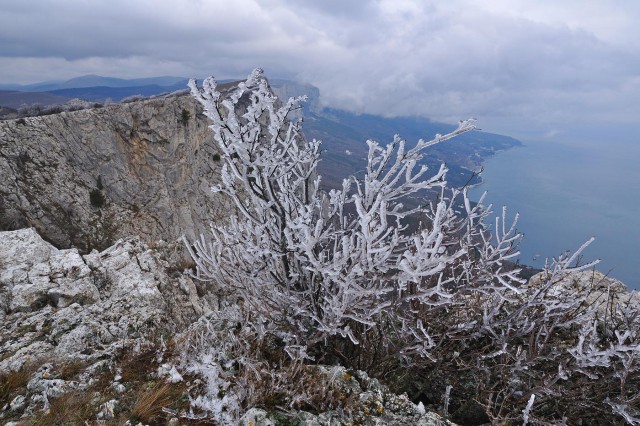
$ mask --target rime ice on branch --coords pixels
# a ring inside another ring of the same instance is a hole
[[[345,178],[341,188],[321,192],[317,167],[320,156],[320,141],[306,141],[301,132],[301,120],[287,119],[304,98],[289,99],[283,106],[272,93],[260,69],[255,71],[242,83],[222,94],[211,77],[200,88],[191,80],[191,92],[203,106],[224,161],[221,184],[211,189],[233,199],[236,209],[225,223],[212,223],[211,234],[187,245],[197,265],[197,277],[232,294],[242,305],[234,315],[234,324],[244,318],[243,334],[252,336],[245,346],[255,348],[273,336],[296,365],[333,356],[348,364],[351,360],[341,352],[346,348],[374,366],[381,358],[400,369],[411,368],[428,378],[434,364],[447,369],[452,384],[447,383],[447,402],[463,389],[475,389],[471,398],[479,402],[490,419],[535,424],[575,424],[609,414],[638,425],[640,337],[640,307],[632,303],[607,302],[605,315],[599,313],[603,302],[588,304],[590,295],[603,296],[595,282],[575,291],[566,285],[576,272],[592,267],[596,262],[578,266],[579,257],[591,240],[571,255],[562,255],[547,266],[537,282],[525,284],[511,264],[522,236],[516,230],[517,216],[509,222],[504,208],[489,228],[490,205],[470,202],[466,189],[447,189],[445,165],[432,172],[420,162],[430,146],[474,129],[474,120],[462,121],[454,132],[409,146],[397,135],[386,147],[370,139],[365,176]],[[235,354],[237,364],[251,372],[259,369],[244,354]],[[410,197],[425,199],[422,206],[408,208],[402,202]],[[585,394],[584,382],[596,384],[603,394]],[[422,226],[412,233],[408,221],[418,218]],[[210,360],[205,349],[197,361]],[[558,412],[558,397],[567,403]],[[426,198],[427,190],[438,197]],[[222,323],[229,323],[220,313]]]
[[[516,291],[520,282],[515,271],[505,268],[504,261],[517,255],[516,246],[521,237],[515,230],[515,221],[509,226],[504,226],[505,212],[496,221],[496,234],[490,234],[483,221],[491,212],[481,202],[472,206],[465,190],[446,190],[446,166],[432,173],[420,162],[428,147],[474,129],[474,120],[461,121],[456,130],[410,147],[398,136],[387,146],[368,140],[369,151],[365,177],[345,179],[341,188],[326,193],[319,190],[320,177],[317,173],[320,141],[306,141],[301,134],[301,121],[289,121],[287,117],[304,98],[291,99],[282,106],[270,90],[261,70],[256,70],[225,97],[219,92],[214,79],[206,78],[201,89],[190,81],[191,92],[203,105],[223,157],[222,184],[211,189],[228,195],[235,203],[237,211],[226,224],[212,224],[211,235],[193,243],[192,255],[198,264],[198,276],[222,286],[235,288],[271,320],[283,325],[291,342],[317,342],[329,335],[342,335],[358,343],[359,337],[353,328],[365,329],[390,312],[403,319],[405,332],[419,340],[405,349],[427,352],[430,335],[412,308],[449,304],[454,293],[470,290],[499,292]],[[425,196],[425,190],[439,191],[438,201],[407,209],[401,202],[411,196]],[[420,218],[424,225],[415,233],[406,233],[409,216]]]

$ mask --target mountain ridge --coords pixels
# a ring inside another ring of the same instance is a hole
[[[88,74],[61,81],[46,81],[35,83],[22,85],[18,84],[0,84],[0,90],[39,91],[47,91],[74,88],[81,88],[101,86],[113,87],[116,88],[121,87],[144,86],[148,85],[169,86],[184,81],[186,86],[187,78],[183,77],[168,76],[148,77],[128,79],[104,76],[93,74]]]

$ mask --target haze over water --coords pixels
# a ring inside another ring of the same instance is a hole
[[[494,204],[494,212],[499,213],[505,204],[510,214],[520,213],[518,229],[526,235],[520,247],[522,263],[540,267],[544,264],[545,257],[557,256],[567,250],[574,251],[593,235],[596,239],[583,254],[583,260],[602,259],[596,269],[624,282],[631,289],[640,289],[640,225],[638,221],[640,210],[640,147],[635,143],[608,141],[599,143],[527,142],[525,147],[515,148],[501,153],[487,162],[483,175],[484,183],[472,191],[472,198],[477,200],[482,191],[488,191],[486,202]]]

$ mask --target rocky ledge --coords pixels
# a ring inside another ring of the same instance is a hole
[[[234,422],[211,421],[207,412],[194,410],[200,394],[206,393],[209,384],[204,376],[189,370],[184,361],[187,346],[215,314],[230,307],[228,295],[215,294],[192,279],[187,272],[192,265],[184,261],[181,244],[160,241],[150,245],[135,237],[122,239],[101,252],[95,251],[82,255],[75,249],[58,250],[46,241],[32,228],[0,233],[0,419],[0,423],[18,425],[43,424],[80,424],[129,425],[164,424],[319,425],[359,424],[444,426],[454,424],[412,402],[404,395],[396,395],[363,372],[347,370],[343,367],[305,366],[305,374],[322,395],[339,402],[331,409],[313,413],[276,407],[268,410],[250,406],[232,416]],[[605,313],[616,301],[640,303],[638,292],[628,292],[625,285],[592,270],[569,275],[555,287],[559,291],[580,292],[590,289],[588,303]],[[529,285],[534,287],[545,281],[542,274],[532,278]]]
[[[212,295],[198,296],[198,289],[189,276],[182,273],[185,264],[181,262],[177,245],[160,242],[152,249],[137,238],[119,240],[106,250],[81,256],[76,249],[59,250],[43,240],[33,228],[0,233],[0,374],[0,419],[27,419],[47,410],[63,395],[89,389],[99,377],[106,378],[106,373],[115,390],[125,386],[119,383],[117,371],[112,369],[116,362],[131,357],[126,353],[144,353],[154,342],[168,340],[211,309],[217,302]],[[94,417],[105,409],[103,398],[96,396]],[[153,351],[161,357],[163,348]]]
[[[91,362],[106,358],[120,346],[134,344],[153,335],[166,335],[182,330],[210,308],[212,301],[198,295],[194,282],[179,270],[182,266],[177,255],[172,265],[171,252],[176,248],[162,242],[153,250],[135,238],[120,240],[106,250],[81,256],[76,249],[60,250],[45,242],[32,228],[0,233],[0,317],[2,321],[0,357],[0,370],[17,369],[30,360],[46,357],[78,359]]]
[[[197,285],[184,270],[190,266],[182,261],[180,244],[160,242],[150,246],[135,238],[122,239],[103,251],[80,255],[77,249],[60,250],[45,241],[32,228],[0,233],[0,423],[6,424],[105,424],[210,424],[205,416],[194,414],[190,404],[206,384],[199,376],[180,370],[181,345],[193,326],[219,308],[219,298]],[[425,412],[424,407],[413,404],[406,396],[394,394],[364,373],[348,371],[341,367],[312,367],[326,377],[334,398],[352,401],[349,414],[343,409],[315,414],[302,411],[286,413],[287,419],[298,425],[383,424],[444,426],[453,424],[434,413]],[[259,426],[282,424],[283,415],[253,407],[241,417],[238,424]]]

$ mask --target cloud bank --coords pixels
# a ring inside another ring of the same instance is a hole
[[[90,73],[128,78],[160,75],[241,77],[257,66],[264,68],[268,76],[298,79],[319,86],[325,104],[358,112],[388,115],[421,115],[448,121],[477,115],[484,128],[517,136],[554,137],[574,128],[605,123],[612,126],[633,126],[640,112],[640,27],[640,2],[631,1],[548,1],[500,0],[484,5],[469,0],[437,1],[381,0],[375,1],[253,0],[123,1],[40,0],[32,1],[0,0],[0,83],[24,83],[67,78]]]

